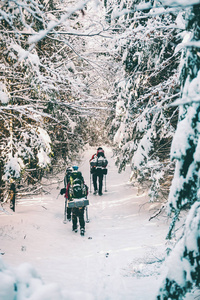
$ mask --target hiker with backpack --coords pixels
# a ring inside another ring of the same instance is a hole
[[[72,206],[71,210],[72,212],[72,231],[76,232],[78,231],[77,226],[77,222],[79,218],[80,231],[80,235],[84,235],[85,230],[85,226],[84,213],[86,200],[85,202],[84,199],[87,199],[88,192],[88,188],[86,184],[84,183],[84,179],[81,172],[79,171],[77,166],[73,166],[72,169],[73,169],[71,174],[70,175],[69,181],[66,188],[65,198],[67,199],[69,207],[71,203]],[[80,201],[77,200],[80,199]]]
[[[97,149],[97,153],[94,154],[90,160],[90,172],[92,175],[93,184],[94,190],[94,195],[99,194],[100,197],[102,194],[103,182],[103,178],[107,173],[107,166],[108,162],[105,156],[104,149],[103,151],[102,147],[100,147]],[[97,185],[97,180],[98,182],[98,188]]]

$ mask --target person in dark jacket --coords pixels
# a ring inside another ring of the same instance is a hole
[[[72,210],[72,231],[78,232],[77,225],[77,221],[79,218],[80,230],[80,234],[83,235],[84,235],[85,230],[85,226],[84,213],[85,207],[74,207],[70,210]],[[85,189],[85,198],[88,194],[88,189],[86,185],[82,176],[81,172],[78,172],[78,168],[77,166],[72,166],[73,170],[71,176],[73,176],[73,173],[77,172],[80,173],[80,178],[83,182],[83,185]],[[69,201],[72,201],[73,199],[73,195],[70,193],[71,181],[69,180],[68,184],[67,184],[65,196]]]
[[[98,194],[97,193],[101,196],[102,195],[103,181],[103,177],[107,170],[106,168],[108,163],[106,158],[105,155],[104,151],[102,147],[98,147],[97,151],[92,157],[90,160],[90,171],[92,175],[93,184],[94,190],[94,195]],[[97,185],[98,182],[98,187]]]

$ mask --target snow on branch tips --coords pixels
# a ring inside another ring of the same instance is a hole
[[[22,159],[16,155],[13,157],[9,157],[6,163],[4,168],[5,172],[3,178],[3,180],[7,181],[8,180],[11,178],[20,178],[21,171],[24,167],[24,165]]]
[[[3,84],[0,80],[0,103],[3,104],[7,104],[9,102],[9,98],[7,92],[6,93],[6,88],[5,84]]]
[[[152,129],[151,129],[147,131],[147,132],[140,141],[138,145],[138,148],[134,155],[132,159],[132,165],[133,163],[134,167],[139,168],[144,164],[144,161],[149,162],[149,153],[152,147],[152,143],[151,139],[152,135]]]
[[[189,6],[197,4],[199,4],[199,0],[162,0],[162,4],[165,6],[178,6],[182,7]]]
[[[198,71],[197,77],[190,81],[187,78],[183,91],[182,98],[179,99],[175,101],[172,105],[174,106],[178,105],[187,104],[194,102],[196,102],[200,103],[200,71]]]
[[[62,15],[58,21],[50,21],[47,26],[47,29],[43,30],[41,30],[36,34],[31,35],[28,40],[29,44],[34,44],[42,40],[43,39],[58,26],[64,23],[69,19],[71,15],[77,11],[82,10],[83,10],[86,5],[89,1],[89,0],[85,1],[80,1],[76,6],[72,7],[66,8],[66,12],[68,13]]]
[[[39,166],[44,167],[46,167],[49,163],[50,165],[50,158],[49,156],[51,152],[51,148],[50,143],[51,145],[51,140],[48,134],[44,129],[40,128],[37,129],[38,133],[38,136],[39,148],[37,156],[38,158],[38,162]]]
[[[8,95],[4,92],[0,90],[0,102],[3,104],[7,104],[9,100]]]

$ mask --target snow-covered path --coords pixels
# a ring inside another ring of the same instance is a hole
[[[84,237],[71,231],[71,223],[63,224],[64,197],[60,195],[57,199],[59,191],[64,185],[60,183],[52,184],[49,195],[30,199],[28,203],[24,201],[19,201],[15,214],[11,215],[0,214],[0,252],[5,253],[3,257],[4,261],[13,267],[25,262],[31,263],[40,275],[45,283],[55,282],[60,285],[68,299],[75,300],[81,299],[110,300],[140,300],[153,299],[158,286],[158,260],[163,258],[165,239],[168,228],[167,220],[156,220],[148,221],[150,215],[147,195],[137,195],[137,189],[128,183],[129,172],[118,174],[110,149],[106,147],[105,151],[109,162],[107,180],[107,190],[101,198],[90,193],[88,197],[90,201],[89,212],[90,223],[86,224],[86,233]],[[88,187],[90,182],[89,167],[89,159],[95,150],[89,149],[81,159],[80,167]],[[64,174],[59,174],[61,179]]]

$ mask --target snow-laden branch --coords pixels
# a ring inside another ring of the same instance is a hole
[[[178,99],[171,104],[171,106],[185,105],[195,103],[199,103],[200,101],[200,71],[199,71],[196,77],[190,82],[187,79],[183,92],[182,97]]]
[[[39,31],[39,32],[28,39],[29,43],[31,44],[35,43],[34,44],[40,41],[46,37],[48,33],[49,33],[54,29],[68,20],[72,14],[79,10],[83,10],[86,5],[90,0],[85,0],[87,1],[81,1],[74,7],[69,7],[66,9],[67,13],[61,16],[59,21],[50,21],[47,26],[47,28],[48,29]]]
[[[183,48],[187,48],[191,47],[200,48],[200,41],[192,41],[185,43],[181,43],[176,47],[175,52],[176,53],[183,49]]]
[[[171,12],[178,11],[184,8],[190,7],[194,5],[200,4],[199,0],[162,0],[160,6],[160,4],[156,4],[152,5],[150,2],[146,3],[139,4],[134,6],[134,9],[124,9],[118,10],[120,9],[115,8],[112,13],[112,18],[113,20],[121,17],[125,15],[132,14],[136,12],[142,12],[148,10],[149,10],[149,12],[142,15],[131,18],[130,20],[137,20],[144,19],[155,16],[163,14],[168,14]]]

